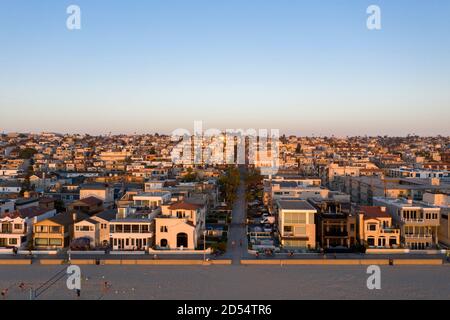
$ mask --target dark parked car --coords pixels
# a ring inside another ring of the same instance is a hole
[[[78,238],[73,240],[70,245],[70,249],[76,251],[80,251],[89,250],[90,248],[90,239],[88,238],[82,237],[84,238]]]

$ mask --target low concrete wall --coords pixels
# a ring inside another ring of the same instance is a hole
[[[389,259],[273,259],[269,260],[259,259],[254,260],[241,260],[241,264],[246,265],[389,265]],[[393,259],[393,265],[443,265],[443,260],[441,259]]]
[[[31,260],[29,259],[0,259],[0,265],[29,265],[31,264]]]
[[[410,250],[408,249],[372,249],[368,248],[370,249],[366,249],[366,254],[401,254],[410,253]]]
[[[74,255],[105,255],[105,252],[103,251],[71,251],[71,254]]]
[[[204,250],[156,250],[149,248],[148,250],[149,254],[153,255],[154,254],[160,255],[169,254],[204,254]],[[206,254],[210,254],[212,253],[212,249],[211,248],[207,248],[209,249],[206,249]]]
[[[41,259],[37,260],[37,262],[42,265],[60,265],[64,264],[64,260],[60,259]]]
[[[47,250],[43,251],[39,250],[32,250],[31,253],[34,255],[55,255],[59,252],[56,250]],[[19,250],[18,253],[22,255],[28,255],[30,252],[31,251],[25,250]]]
[[[393,263],[395,264],[393,265],[441,265],[443,264],[443,260],[441,259],[394,259]]]
[[[273,259],[269,260],[259,259],[254,260],[241,260],[241,264],[246,265],[388,265],[390,260],[386,259]]]
[[[102,260],[100,264],[109,265],[231,265],[232,261],[230,260],[213,260],[209,261],[197,260],[166,260],[160,259],[156,260],[138,259],[137,260],[131,259],[123,260]]]

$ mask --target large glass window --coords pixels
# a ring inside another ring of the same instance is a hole
[[[284,222],[287,223],[306,223],[306,214],[304,213],[285,213],[284,216]]]
[[[36,238],[35,241],[35,245],[37,246],[41,246],[48,245],[48,239],[46,238]]]
[[[61,246],[62,244],[62,240],[60,239],[49,239],[49,244],[52,245],[57,246]]]
[[[36,226],[35,228],[35,232],[38,233],[44,233],[48,232],[48,230],[47,226]]]
[[[60,233],[61,231],[61,227],[59,226],[51,226],[50,228],[50,232],[53,233]]]

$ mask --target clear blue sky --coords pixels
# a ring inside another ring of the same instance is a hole
[[[312,135],[341,135],[372,134],[405,135],[409,133],[450,135],[450,0],[369,0],[310,1],[294,0],[72,0],[0,0],[0,131],[43,131],[104,133],[169,132],[180,127],[192,130],[194,120],[204,120],[204,127],[233,128],[276,128],[287,134]],[[66,30],[66,7],[71,4],[80,5],[82,12],[82,31]],[[380,5],[382,14],[382,31],[369,31],[366,27],[366,8],[371,4]]]

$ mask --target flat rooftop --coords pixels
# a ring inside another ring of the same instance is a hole
[[[307,210],[316,211],[316,209],[310,204],[306,201],[302,200],[280,200],[282,201],[277,201],[278,206],[282,209],[285,210]]]

